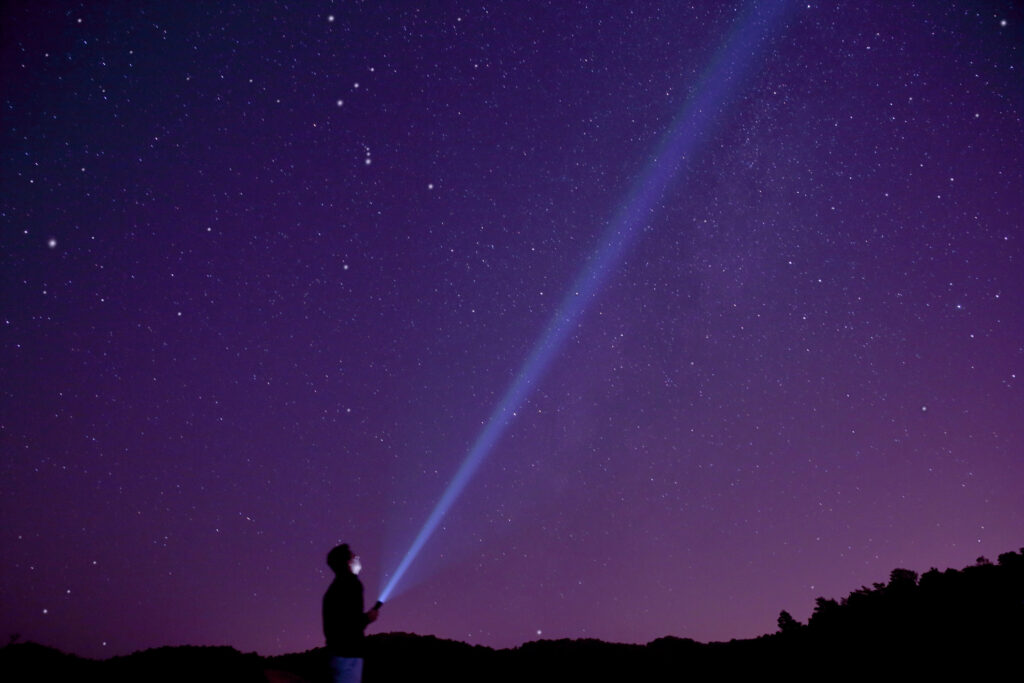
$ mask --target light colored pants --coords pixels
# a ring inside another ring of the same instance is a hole
[[[363,664],[364,660],[360,658],[330,657],[330,665],[331,679],[332,683],[361,683]]]

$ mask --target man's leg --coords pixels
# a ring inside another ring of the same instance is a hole
[[[363,658],[330,657],[330,663],[331,679],[332,683],[361,683],[362,672],[363,668]]]

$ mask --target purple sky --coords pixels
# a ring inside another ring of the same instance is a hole
[[[2,8],[2,191],[0,195],[0,631],[95,657],[169,644],[221,644],[273,654],[318,646],[327,549],[346,540],[362,555],[368,602],[375,597],[655,157],[677,116],[734,68],[715,56],[745,28],[746,3],[678,3],[376,3],[117,3],[7,2]],[[711,641],[771,632],[782,608],[805,620],[819,595],[838,597],[897,568],[959,567],[1024,545],[1024,273],[1024,10],[1012,2],[790,2],[764,50],[750,50],[739,85],[693,133],[696,143],[525,402],[370,630],[417,632],[496,646],[564,636],[642,643],[667,634]]]

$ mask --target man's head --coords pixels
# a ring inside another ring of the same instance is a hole
[[[350,571],[350,563],[355,556],[350,549],[349,544],[341,544],[332,549],[327,556],[327,565],[337,574]]]

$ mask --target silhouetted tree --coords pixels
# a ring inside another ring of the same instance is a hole
[[[837,601],[833,599],[828,599],[819,596],[815,601],[815,607],[807,625],[820,629],[823,628],[829,628],[835,625],[838,621],[840,607]]]
[[[779,631],[784,634],[791,634],[800,630],[803,625],[791,615],[788,611],[782,610],[779,615],[777,622]]]
[[[1002,567],[1013,568],[1019,569],[1024,568],[1024,548],[1022,548],[1021,553],[1009,552],[1000,554],[997,559],[998,565]]]
[[[917,572],[906,569],[897,568],[892,570],[890,574],[890,578],[888,586],[891,589],[907,589],[917,585],[918,577]]]

